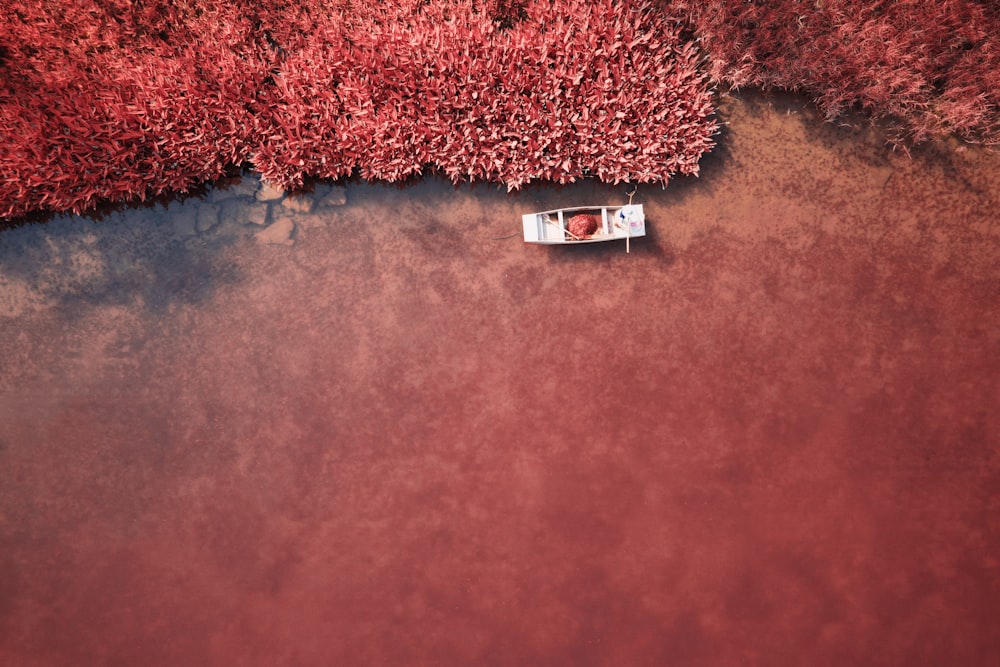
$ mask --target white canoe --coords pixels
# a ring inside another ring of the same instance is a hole
[[[591,243],[640,237],[645,235],[645,221],[643,209],[640,203],[618,206],[595,206],[573,207],[522,215],[524,241],[529,243],[548,244],[568,244]],[[578,237],[571,234],[567,229],[568,222],[573,216],[582,215],[598,216],[600,222],[596,231],[588,236]]]

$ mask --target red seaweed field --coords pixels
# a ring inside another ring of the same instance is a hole
[[[707,77],[697,68],[699,55],[692,41],[682,39],[680,26],[646,3],[572,0],[522,3],[478,3],[467,0],[380,3],[264,2],[252,9],[225,2],[142,5],[73,0],[52,5],[14,1],[1,11],[0,115],[0,216],[14,217],[36,209],[80,210],[98,201],[142,197],[221,176],[227,165],[250,163],[268,180],[286,187],[300,186],[305,176],[338,178],[357,173],[367,179],[402,180],[431,169],[457,180],[491,180],[514,188],[538,179],[566,183],[589,175],[605,181],[665,182],[673,173],[697,174],[699,157],[712,147],[716,128]]]
[[[735,87],[747,86],[800,91],[809,94],[830,120],[840,117],[850,110],[859,108],[882,122],[891,140],[899,142],[921,141],[944,134],[954,134],[969,141],[996,144],[1000,139],[1000,4],[992,0],[826,0],[806,3],[795,0],[744,1],[740,0],[665,0],[662,6],[686,14],[709,56],[708,68],[713,78]]]
[[[570,182],[589,176],[606,182],[667,183],[674,174],[698,174],[700,157],[715,146],[714,86],[779,88],[809,94],[831,120],[858,109],[882,123],[887,139],[904,145],[950,134],[971,142],[996,143],[1000,134],[1000,8],[990,0],[775,2],[714,1],[440,0],[233,3],[210,0],[183,3],[82,0],[12,0],[0,10],[0,218],[12,219],[37,210],[80,211],[103,201],[126,201],[189,188],[245,165],[285,188],[300,187],[306,177],[402,180],[435,171],[457,181],[494,181],[514,190],[531,181]]]

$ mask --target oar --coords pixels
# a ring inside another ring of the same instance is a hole
[[[622,224],[615,221],[614,226],[620,229],[626,229],[626,245],[627,253],[631,252],[630,251],[629,247],[630,239],[630,225],[626,224]]]

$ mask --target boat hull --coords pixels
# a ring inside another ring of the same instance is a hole
[[[645,236],[645,218],[641,204],[620,206],[588,206],[564,208],[522,215],[524,242],[548,245],[570,245],[630,239]],[[595,232],[584,236],[573,234],[569,229],[569,221],[576,215],[597,216],[599,223]]]

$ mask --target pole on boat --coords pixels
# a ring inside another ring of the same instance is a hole
[[[630,253],[630,246],[631,224],[631,220],[626,220],[626,248],[627,254]],[[637,190],[637,184],[631,192],[627,193],[628,199],[628,205],[631,206],[633,197]]]

